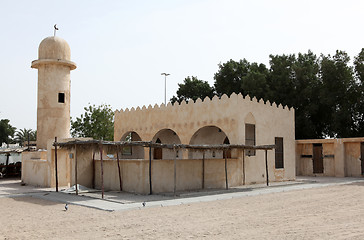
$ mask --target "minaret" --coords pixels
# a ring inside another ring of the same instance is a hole
[[[70,137],[70,71],[76,69],[76,64],[70,60],[70,48],[67,42],[59,37],[54,36],[52,37],[47,37],[40,43],[38,51],[38,60],[33,60],[31,67],[38,69],[38,89],[37,112],[37,149],[47,149],[47,141],[56,137],[60,139]]]

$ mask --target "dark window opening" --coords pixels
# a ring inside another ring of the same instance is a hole
[[[65,94],[63,93],[58,93],[58,103],[65,103]]]
[[[245,124],[245,144],[248,146],[255,146],[256,142],[255,129],[255,125],[253,124]],[[255,156],[256,154],[255,150],[250,149],[246,151],[246,155],[249,156]]]
[[[284,168],[284,159],[283,142],[283,138],[281,137],[275,137],[275,168]]]

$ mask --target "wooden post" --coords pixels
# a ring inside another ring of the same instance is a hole
[[[102,153],[103,149],[102,148],[102,144],[99,145],[100,153],[101,169],[101,179],[102,195],[102,199],[104,199],[104,184],[103,169],[103,158]]]
[[[267,186],[269,186],[269,182],[268,169],[267,154],[267,150],[265,150],[265,157],[266,171],[266,182]]]
[[[228,182],[227,167],[227,161],[226,150],[224,150],[225,160],[225,176],[226,186],[226,190],[228,190]]]
[[[152,160],[151,162],[152,158],[151,160],[152,156],[152,148],[150,144],[149,149],[149,181],[150,193],[151,196],[152,192]]]
[[[9,164],[10,153],[6,153],[6,163],[5,174],[7,175],[9,172],[8,166]]]
[[[205,187],[205,151],[203,151],[202,166],[202,189],[206,188]]]
[[[120,191],[122,191],[122,180],[120,167],[119,158],[119,147],[117,147],[117,159],[118,171],[119,177]]]
[[[243,185],[247,184],[246,183],[245,168],[245,152],[244,148],[242,152],[243,156]]]
[[[175,155],[174,160],[174,196],[176,196],[176,152],[174,148],[174,157]]]
[[[96,172],[95,165],[95,152],[93,149],[93,158],[92,159],[93,163],[93,167],[92,182],[92,188],[95,189],[95,170]]]
[[[57,145],[55,145],[55,174],[56,188],[56,192],[58,192],[58,167],[57,152]],[[55,137],[55,143],[57,143],[57,137]],[[28,146],[29,148],[29,145]]]
[[[77,173],[77,146],[75,143],[75,185],[76,195],[78,195],[78,188]]]

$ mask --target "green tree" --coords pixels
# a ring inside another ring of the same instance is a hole
[[[221,96],[226,93],[229,97],[233,92],[237,93],[241,93],[244,95],[248,95],[254,96],[258,98],[266,98],[268,94],[267,82],[268,70],[264,64],[250,63],[245,59],[238,61],[230,60],[227,63],[219,64],[219,68],[218,72],[214,76],[215,82],[214,84],[217,95]]]
[[[84,108],[85,111],[86,112],[79,117],[78,116],[74,122],[71,118],[71,133],[73,137],[91,137],[95,139],[106,140],[112,141],[114,133],[114,113],[110,105],[101,104],[100,106],[90,105]]]
[[[177,91],[177,96],[173,96],[171,99],[172,105],[176,102],[181,102],[184,100],[187,102],[191,100],[195,101],[196,99],[201,98],[202,100],[207,96],[211,98],[214,96],[214,91],[207,81],[203,81],[198,79],[198,78],[193,76],[191,77],[187,76],[189,77],[185,78],[183,83],[182,84],[178,84],[179,87]]]
[[[320,93],[322,85],[319,75],[319,69],[320,69],[318,57],[310,51],[304,54],[299,53],[297,57],[293,54],[289,55],[270,55],[270,67],[268,81],[268,86],[270,90],[268,98],[271,101],[285,105],[292,106],[295,108],[296,130],[296,139],[314,138],[318,138],[322,137],[325,131],[326,123],[321,120],[325,117],[324,110],[320,103]]]
[[[293,67],[294,83],[295,95],[289,97],[293,97],[291,104],[295,107],[296,130],[296,139],[319,138],[323,136],[324,123],[321,120],[323,116],[323,112],[319,103],[320,99],[319,93],[322,86],[319,76],[319,65],[317,56],[310,51],[308,53],[302,54],[300,52],[295,60]],[[289,99],[284,100],[289,102]]]
[[[354,118],[356,113],[355,104],[358,98],[357,84],[353,76],[353,68],[349,66],[350,58],[344,51],[336,51],[335,56],[321,56],[321,67],[320,74],[321,72],[322,90],[320,95],[321,99],[322,109],[326,117],[322,120],[326,123],[325,135],[332,137],[351,137],[355,132]]]
[[[22,146],[24,142],[28,141],[28,135],[29,137],[29,141],[36,141],[36,131],[32,130],[33,129],[29,129],[23,128],[25,129],[21,129],[17,131],[16,130],[15,137],[15,142],[19,143]]]
[[[270,91],[268,95],[268,99],[282,105],[294,106],[293,102],[295,98],[296,94],[296,81],[295,77],[294,66],[296,59],[295,55],[294,54],[290,55],[270,55],[270,68],[268,80],[268,83]]]
[[[364,48],[362,48],[361,51],[354,59],[355,76],[360,86],[363,86],[364,82]]]
[[[6,143],[8,144],[12,142],[12,137],[13,139],[14,135],[16,128],[11,126],[9,122],[11,121],[7,119],[3,119],[1,120],[0,121],[0,145],[2,145],[2,143]]]
[[[321,54],[319,58],[310,51],[296,55],[270,55],[270,66],[269,71],[264,64],[250,63],[245,59],[238,61],[231,60],[219,65],[219,70],[214,76],[215,81],[214,85],[215,91],[218,96],[225,94],[229,95],[234,92],[257,97],[284,105],[293,106],[295,109],[296,139],[331,137],[352,137],[364,135],[364,47],[354,59],[354,66],[350,66],[350,57],[343,51],[337,51],[334,56]],[[188,96],[193,88],[185,87],[182,96]],[[202,99],[206,96],[199,95]],[[175,97],[175,102],[179,99]]]
[[[354,123],[356,135],[354,136],[364,136],[364,48],[362,48],[360,53],[354,58],[354,62],[355,80],[358,86],[357,89],[357,95],[358,97],[356,103],[355,101],[355,106],[356,112],[354,116]]]

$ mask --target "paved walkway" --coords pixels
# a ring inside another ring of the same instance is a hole
[[[243,197],[296,190],[322,187],[360,182],[364,182],[364,178],[342,178],[320,177],[297,177],[296,181],[283,182],[273,183],[268,187],[264,185],[251,185],[238,187],[227,190],[210,190],[194,192],[188,192],[180,193],[176,196],[170,195],[139,195],[121,192],[105,192],[105,199],[101,199],[101,194],[99,191],[93,192],[86,192],[79,195],[61,192],[56,193],[54,189],[46,188],[36,188],[29,186],[20,186],[20,180],[0,180],[0,197],[34,197],[55,202],[66,203],[70,205],[78,205],[108,211],[115,211],[137,209],[152,207],[160,207],[194,203],[199,202],[205,202]],[[145,207],[142,206],[144,201]]]

